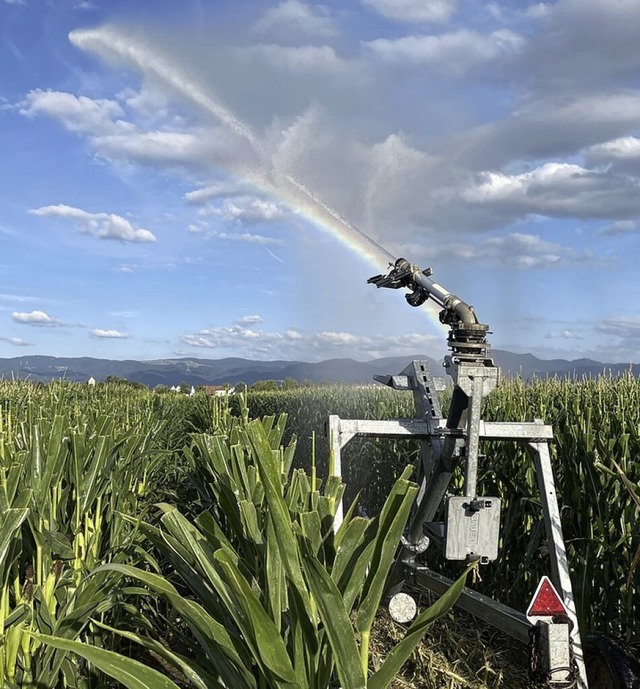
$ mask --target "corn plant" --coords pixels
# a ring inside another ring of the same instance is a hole
[[[332,384],[305,388],[259,392],[249,391],[246,401],[252,416],[256,418],[286,413],[288,421],[284,436],[285,443],[294,435],[297,439],[294,465],[309,471],[309,460],[313,453],[319,458],[318,469],[320,473],[328,471],[329,444],[323,430],[330,413],[346,418],[382,419],[411,417],[414,413],[412,397],[385,386],[352,386],[344,384]],[[357,437],[350,443],[343,467],[345,483],[345,499],[349,504],[358,495],[359,504],[363,512],[372,515],[378,513],[391,486],[406,465],[414,463],[420,453],[417,441],[402,439],[378,439]],[[232,397],[232,403],[237,411],[240,404]]]
[[[636,621],[640,613],[640,588],[637,584],[640,567],[640,509],[631,494],[639,492],[640,478],[640,381],[629,374],[616,378],[604,376],[592,379],[507,380],[485,402],[483,417],[490,421],[529,421],[538,417],[555,427],[551,451],[578,612],[583,629],[617,634],[630,641],[639,640]],[[532,595],[541,574],[547,574],[544,531],[533,463],[525,448],[498,442],[483,445],[486,460],[480,466],[479,487],[485,494],[503,496],[502,531],[500,557],[483,572],[482,590],[498,597],[502,602],[518,605]],[[310,389],[249,393],[248,402],[252,414],[288,412],[290,424],[304,445],[315,430],[319,438],[328,414],[336,413],[346,418],[381,418],[410,417],[414,414],[411,396],[381,388],[356,389],[345,386],[321,386]],[[354,467],[350,475],[352,489],[369,491],[365,505],[375,504],[375,493],[385,496],[402,467],[415,461],[415,449],[404,443],[387,444],[366,442],[347,448],[345,465]],[[295,457],[294,465],[306,467],[307,449]]]
[[[0,512],[2,516],[0,547],[0,685],[27,685],[33,683],[40,687],[56,686],[62,674],[66,682],[76,685],[83,673],[67,654],[44,645],[33,636],[33,632],[54,634],[62,638],[89,637],[96,631],[90,622],[91,615],[104,614],[113,606],[109,581],[115,578],[106,573],[88,579],[86,574],[102,561],[123,559],[123,547],[130,544],[134,531],[121,516],[123,512],[136,513],[147,473],[153,464],[154,452],[150,446],[152,435],[118,425],[112,416],[70,405],[62,387],[47,390],[50,404],[45,406],[29,396],[12,399],[0,412]]]
[[[640,508],[633,498],[633,487],[640,485],[640,466],[636,460],[640,451],[640,383],[630,375],[620,377],[577,380],[535,380],[526,385],[521,380],[506,384],[488,400],[486,415],[491,420],[518,420],[541,418],[554,426],[554,440],[551,449],[578,614],[582,628],[589,631],[604,631],[633,640],[638,638],[636,621],[640,610],[639,590],[636,583],[640,564]],[[535,581],[544,571],[545,558],[540,558],[545,548],[533,464],[524,451],[502,444],[489,447],[487,468],[480,480],[488,493],[505,495],[504,533],[501,553],[490,578],[485,580],[486,589],[505,597],[504,581],[513,582],[507,599],[513,601],[530,594]]]
[[[451,590],[417,619],[380,667],[369,673],[369,643],[372,624],[417,487],[408,480],[410,469],[396,482],[381,513],[374,519],[356,518],[351,510],[336,533],[333,526],[336,506],[343,486],[331,477],[322,487],[302,472],[290,470],[291,447],[283,451],[279,445],[284,421],[271,419],[233,424],[228,435],[194,437],[193,451],[207,467],[200,479],[201,499],[211,498],[211,504],[192,522],[175,507],[163,504],[159,527],[144,521],[138,527],[170,563],[178,579],[129,565],[113,563],[98,568],[97,573],[117,572],[144,585],[150,592],[165,599],[188,626],[194,640],[189,658],[180,655],[146,636],[126,630],[119,633],[138,642],[181,670],[196,687],[270,687],[281,689],[326,689],[339,683],[344,689],[387,688],[431,623],[451,606],[461,591],[464,575]],[[84,644],[64,642],[66,647],[89,659],[95,651]],[[141,677],[139,666],[130,665],[131,677]],[[60,644],[56,639],[38,637],[50,644]],[[120,667],[127,667],[127,659],[122,658]],[[115,677],[104,664],[101,669]],[[127,686],[141,686],[123,680]]]

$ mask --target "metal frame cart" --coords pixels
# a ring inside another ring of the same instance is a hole
[[[525,614],[466,587],[457,605],[531,646],[531,681],[544,686],[589,689],[549,451],[553,428],[539,420],[522,423],[482,421],[482,400],[499,385],[500,372],[489,356],[488,326],[478,322],[472,307],[430,279],[431,269],[421,270],[404,259],[398,259],[387,274],[375,276],[368,281],[378,287],[411,289],[405,298],[414,307],[431,298],[441,306],[440,321],[449,326],[448,345],[451,351],[443,363],[454,384],[448,416],[443,419],[433,377],[426,362],[414,361],[398,375],[375,376],[376,380],[397,390],[410,391],[414,396],[415,419],[378,420],[356,420],[330,416],[327,428],[337,474],[341,470],[341,451],[356,435],[419,439],[422,448],[417,477],[421,488],[389,582],[389,611],[399,621],[405,621],[416,604],[401,588],[407,580],[440,594],[453,582],[422,564],[418,557],[434,543],[441,545],[447,560],[490,562],[498,557],[501,497],[477,495],[477,479],[481,445],[484,440],[515,442],[525,445],[534,459],[550,558],[550,578],[543,577]],[[463,495],[447,495],[456,466],[464,466]],[[445,521],[433,522],[443,504]],[[637,685],[620,683],[601,686],[632,687]]]

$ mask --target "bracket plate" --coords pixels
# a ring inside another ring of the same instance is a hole
[[[474,499],[467,496],[450,496],[447,501],[445,557],[449,560],[465,560],[479,559],[482,564],[497,559],[498,553],[500,513],[501,499],[494,497],[478,497]]]

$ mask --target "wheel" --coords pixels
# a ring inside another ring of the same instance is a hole
[[[618,639],[599,634],[595,634],[587,637],[583,643],[583,650],[589,687],[589,689],[640,689],[640,660],[625,643]]]

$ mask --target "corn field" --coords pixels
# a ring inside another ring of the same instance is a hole
[[[389,686],[431,625],[452,606],[466,577],[462,571],[452,591],[425,609],[382,659],[375,649],[375,615],[397,543],[417,488],[409,478],[418,447],[406,441],[356,442],[345,455],[344,483],[328,474],[328,450],[322,427],[331,412],[346,418],[393,418],[413,416],[411,397],[380,387],[327,386],[217,399],[153,393],[123,385],[38,384],[0,381],[0,687],[213,687],[382,689]],[[586,630],[600,630],[638,642],[640,542],[640,384],[630,375],[615,380],[507,382],[486,401],[485,419],[522,421],[540,418],[555,427],[552,451],[579,615]],[[481,570],[482,588],[506,603],[528,600],[540,574],[545,573],[544,542],[531,460],[520,448],[496,443],[487,446],[481,483],[484,494],[504,496],[501,558]],[[333,534],[333,516],[342,495],[352,505],[339,532]]]
[[[340,528],[334,532],[334,517],[344,489],[341,479],[293,468],[295,442],[283,442],[286,417],[281,414],[251,420],[245,405],[233,416],[226,401],[153,394],[120,385],[89,387],[59,384],[1,383],[0,388],[0,686],[7,687],[158,687],[322,689],[339,685],[346,689],[387,689],[433,622],[451,608],[465,581],[465,571],[448,593],[422,611],[382,663],[370,664],[371,633],[389,570],[418,487],[409,480],[410,467],[395,481],[379,514],[370,519],[348,512]]]
[[[506,381],[486,399],[482,417],[489,421],[531,421],[538,418],[555,428],[551,452],[579,619],[584,630],[608,632],[634,642],[640,641],[640,502],[640,382],[630,374],[617,378],[607,377],[579,380],[556,379],[536,380],[526,383],[521,380]],[[486,443],[482,449],[486,457],[479,468],[479,491],[486,495],[503,497],[502,538],[499,559],[482,569],[480,590],[519,608],[529,600],[541,575],[549,573],[543,522],[533,462],[525,449],[512,443]],[[315,431],[316,452],[325,457],[329,450],[321,431],[330,412],[345,418],[404,418],[414,416],[412,394],[397,392],[381,386],[362,389],[331,385],[310,390],[254,393],[248,400],[253,415],[280,409],[289,415],[289,426],[299,435],[299,446],[305,450],[295,459],[304,464]],[[350,444],[343,453],[344,473],[350,497],[360,491],[360,502],[374,513],[390,484],[406,464],[414,462],[419,454],[416,441],[363,439]],[[441,405],[447,406],[446,391]]]

